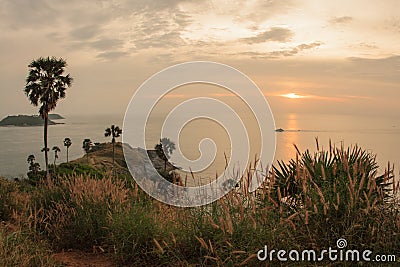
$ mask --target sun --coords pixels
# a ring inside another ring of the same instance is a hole
[[[299,95],[295,93],[287,93],[289,94],[285,94],[279,95],[286,98],[295,99],[299,99],[307,97],[305,96]]]

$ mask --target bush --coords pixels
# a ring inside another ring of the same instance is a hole
[[[341,148],[331,148],[327,151],[321,150],[311,155],[308,150],[299,155],[299,159],[291,161],[287,164],[279,162],[279,168],[274,166],[270,180],[274,181],[272,193],[274,199],[289,216],[293,215],[293,218],[299,226],[306,226],[297,228],[296,234],[300,242],[306,244],[313,244],[320,247],[339,238],[346,238],[350,243],[371,248],[376,246],[376,242],[383,233],[377,234],[376,229],[381,228],[383,232],[390,229],[382,229],[381,225],[389,225],[385,216],[381,216],[384,210],[388,211],[388,207],[395,201],[392,197],[397,192],[390,192],[394,177],[393,169],[387,170],[382,174],[378,176],[378,166],[375,160],[375,156],[356,146],[345,149]],[[392,222],[391,231],[396,231],[394,224]],[[386,244],[383,244],[388,251],[392,248]],[[397,214],[393,214],[389,217],[396,218]]]
[[[100,179],[104,177],[104,173],[98,170],[91,166],[85,164],[77,163],[61,163],[61,164],[57,166],[56,171],[57,176],[77,176],[81,175]],[[53,172],[54,167],[55,166],[51,165],[51,172]]]

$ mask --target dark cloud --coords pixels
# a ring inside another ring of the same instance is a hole
[[[353,17],[349,16],[343,16],[339,17],[334,17],[328,21],[330,22],[330,23],[334,25],[341,24],[347,24],[352,22],[353,21]]]
[[[260,43],[271,41],[282,42],[289,42],[293,36],[295,34],[290,29],[279,27],[273,27],[253,37],[243,38],[242,40],[249,44]]]

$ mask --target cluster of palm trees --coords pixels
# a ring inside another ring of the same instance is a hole
[[[119,128],[119,126],[112,125],[111,127],[105,129],[104,137],[108,137],[110,136],[112,137],[111,141],[113,149],[112,152],[113,157],[112,161],[113,165],[113,170],[115,165],[115,144],[116,138],[120,137],[122,133],[122,129]],[[33,154],[28,156],[27,161],[29,165],[29,171],[34,174],[37,174],[40,170],[40,164],[34,161],[37,160]],[[91,139],[87,138],[83,140],[82,147],[86,155],[87,161],[89,164],[89,153],[93,145]],[[73,143],[70,137],[66,137],[63,142],[63,143],[66,148],[66,160],[69,164],[69,149]],[[52,150],[54,153],[54,172],[56,168],[57,159],[59,159],[59,154],[62,150],[57,146],[53,146]],[[50,148],[43,148],[40,152],[48,152]]]
[[[36,162],[35,163],[36,159],[35,155],[32,154],[28,156],[27,161],[29,165],[29,171],[33,173],[33,174],[37,174],[41,169],[40,164]],[[56,167],[56,162],[59,157],[59,152],[60,154],[61,150],[58,146],[53,146],[52,149],[53,152],[54,150],[54,170]],[[66,147],[67,155],[67,163],[69,162],[68,153],[69,152],[69,148],[72,144],[71,139],[67,137],[64,140],[64,146]],[[48,152],[49,150],[49,148],[44,148],[40,151],[43,152]]]

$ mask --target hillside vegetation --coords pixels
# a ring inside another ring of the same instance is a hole
[[[83,158],[71,163],[87,167],[102,173],[101,177],[75,173],[58,175],[42,180],[35,186],[20,182],[0,180],[0,220],[5,221],[0,228],[0,266],[59,266],[64,257],[53,257],[65,251],[77,251],[91,255],[103,255],[116,266],[250,266],[278,265],[323,266],[345,262],[331,262],[326,258],[320,261],[279,262],[276,257],[261,263],[257,258],[257,252],[267,246],[271,250],[313,250],[320,251],[329,247],[336,248],[338,239],[346,239],[348,249],[371,250],[373,254],[394,255],[398,262],[389,262],[386,266],[398,266],[400,257],[400,211],[398,199],[399,183],[395,184],[392,169],[378,174],[374,156],[359,148],[333,148],[313,154],[307,151],[299,155],[298,159],[286,163],[280,162],[268,175],[262,188],[253,193],[248,193],[248,184],[253,168],[242,179],[238,187],[219,200],[206,206],[193,208],[181,208],[165,205],[151,198],[139,188],[133,180],[123,174],[126,169],[123,161],[121,145],[117,146],[116,157],[118,176],[114,176],[108,171],[110,167],[110,144],[101,144],[89,152],[89,163]],[[364,261],[362,266],[373,266]]]

